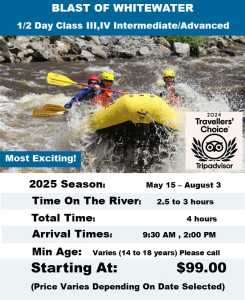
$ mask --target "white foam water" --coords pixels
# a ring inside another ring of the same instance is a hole
[[[46,94],[28,94],[24,96],[17,100],[16,101],[16,106],[19,108],[25,109],[28,108],[32,108],[46,104],[59,104],[64,105],[64,104],[67,100],[67,96],[66,96],[63,94],[51,95],[53,94],[48,94],[44,93]]]
[[[183,99],[183,105],[187,111],[205,111],[226,112],[231,110],[228,97],[222,91],[224,82],[220,80],[220,91],[217,91],[216,86],[212,85],[212,81],[203,88],[201,84],[211,78],[214,70],[227,70],[227,73],[219,74],[218,79],[225,75],[232,79],[233,74],[239,74],[239,79],[243,78],[245,73],[241,63],[245,58],[226,58],[223,63],[221,59],[214,64],[215,58],[210,60],[198,59],[188,62],[179,59],[173,64],[160,61],[128,61],[124,63],[115,63],[111,61],[95,64],[88,63],[68,64],[61,66],[48,65],[40,70],[36,67],[29,81],[30,73],[30,66],[18,66],[18,70],[22,72],[22,78],[17,75],[8,82],[3,78],[0,87],[0,149],[37,150],[79,150],[85,155],[86,163],[81,172],[95,171],[112,172],[131,172],[140,170],[120,164],[120,160],[115,153],[115,145],[109,142],[103,141],[97,136],[89,132],[87,118],[93,110],[87,104],[81,104],[80,109],[74,106],[67,115],[47,118],[32,118],[32,109],[49,103],[62,105],[77,91],[70,89],[68,97],[66,88],[60,88],[61,93],[54,94],[56,89],[49,89],[47,93],[36,93],[41,79],[46,77],[47,72],[52,71],[73,77],[78,77],[77,73],[84,78],[89,74],[107,70],[114,70],[117,78],[115,88],[120,84],[120,89],[137,92],[150,92],[158,94],[162,87],[157,88],[156,83],[161,77],[162,69],[169,66],[174,68],[177,72],[176,89]],[[156,163],[140,171],[153,172],[184,172],[184,135],[181,131],[175,141],[170,137],[169,144],[173,155],[167,153],[164,145],[160,147]],[[132,164],[137,165],[137,159],[141,154],[137,146],[130,157],[130,148],[127,153],[132,160]],[[146,162],[150,154],[144,148],[142,154]],[[12,86],[15,82],[21,85],[16,85],[16,92]],[[30,82],[29,86],[25,87],[26,82]],[[195,72],[196,68],[199,72],[197,76]],[[5,72],[11,71],[10,66]],[[185,71],[190,72],[185,77]],[[239,81],[234,83],[239,86]],[[58,170],[46,170],[55,172]],[[245,146],[245,139],[242,140]],[[116,161],[119,165],[115,166]]]

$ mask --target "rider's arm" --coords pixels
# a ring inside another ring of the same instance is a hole
[[[91,90],[91,88],[89,87],[87,87],[83,89],[79,91],[80,92],[76,94],[76,95],[71,98],[71,102],[73,103],[74,102],[80,102],[84,99],[82,98],[87,95]]]

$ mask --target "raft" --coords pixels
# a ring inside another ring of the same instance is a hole
[[[166,160],[172,161],[176,148],[177,131],[181,128],[180,123],[180,113],[160,97],[150,94],[129,94],[118,98],[115,102],[108,106],[100,109],[91,115],[89,120],[92,133],[90,137],[89,143],[86,149],[95,158],[93,162],[96,167],[96,172],[105,172],[109,169],[116,172],[144,172],[151,170],[152,166],[158,167],[162,168]]]
[[[147,125],[153,124],[157,124],[173,130],[179,130],[179,125],[180,119],[179,112],[174,108],[169,105],[161,98],[155,95],[151,94],[128,94],[119,98],[113,103],[110,105],[100,109],[91,115],[89,122],[90,122],[90,126],[93,131],[98,131],[115,127],[116,126],[124,124],[143,124]]]

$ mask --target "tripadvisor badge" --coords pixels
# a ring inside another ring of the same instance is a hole
[[[227,169],[232,170],[237,170],[242,169],[243,164],[242,159],[242,113],[186,113],[186,168],[190,170],[218,170],[222,171]]]

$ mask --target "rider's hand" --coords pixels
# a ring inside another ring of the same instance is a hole
[[[81,102],[80,101],[76,101],[73,103],[77,106],[80,106],[81,104]]]
[[[96,83],[93,87],[94,90],[100,90],[102,88],[97,84]]]

